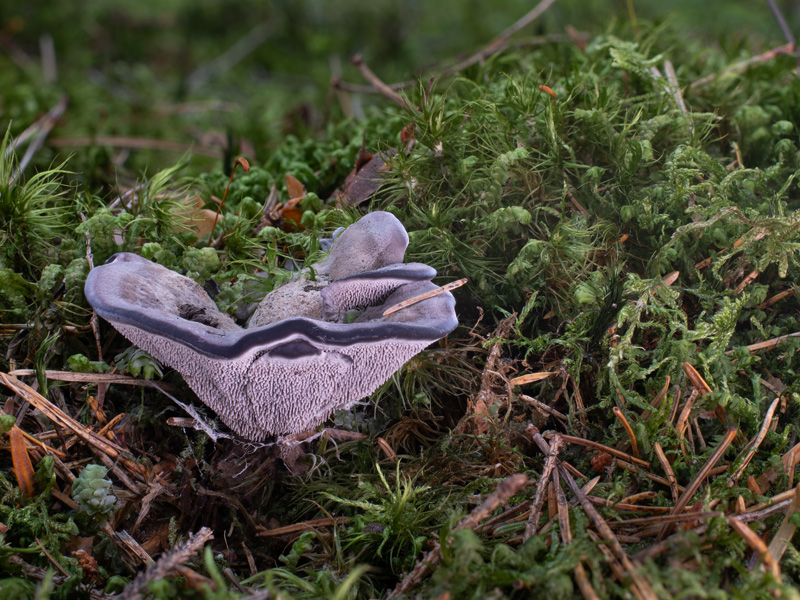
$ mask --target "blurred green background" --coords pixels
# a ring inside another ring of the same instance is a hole
[[[532,8],[536,2],[517,0],[466,0],[435,2],[376,0],[211,1],[207,0],[95,0],[63,2],[36,1],[0,3],[0,123],[16,136],[67,94],[70,105],[50,136],[65,146],[49,146],[37,153],[34,166],[45,166],[72,154],[71,168],[91,178],[114,180],[121,167],[135,174],[174,163],[181,151],[126,151],[105,146],[84,148],[92,136],[129,136],[186,143],[195,149],[190,167],[195,173],[220,165],[196,149],[230,147],[226,160],[240,152],[259,162],[289,133],[304,137],[345,118],[362,116],[369,106],[387,102],[381,97],[350,93],[345,102],[331,93],[331,77],[340,76],[347,82],[365,83],[349,59],[357,52],[385,82],[428,77],[480,48]],[[520,43],[542,34],[563,34],[568,25],[590,34],[635,29],[641,20],[664,24],[677,32],[675,39],[720,44],[732,58],[745,49],[759,51],[785,42],[766,1],[626,1],[600,2],[561,0],[513,39]],[[782,2],[782,9],[793,29],[800,20],[798,3]]]

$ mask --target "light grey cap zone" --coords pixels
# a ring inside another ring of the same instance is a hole
[[[371,258],[348,257],[348,261],[358,265],[336,280],[321,289],[327,319],[334,319],[354,307],[366,309],[353,323],[290,316],[264,326],[243,329],[219,310],[203,288],[192,280],[137,255],[126,253],[115,254],[107,263],[92,270],[85,283],[85,296],[97,313],[140,348],[179,371],[198,397],[238,434],[256,441],[269,435],[301,432],[317,426],[336,410],[343,409],[370,395],[410,358],[457,327],[454,297],[445,292],[383,318],[382,311],[398,302],[437,288],[430,280],[436,272],[426,265],[376,262],[374,245],[367,244]],[[338,240],[345,237],[348,253],[353,253],[361,219],[338,238],[326,263],[336,265]],[[397,260],[397,250],[380,252],[390,260]],[[382,220],[397,220],[388,213],[379,213]],[[400,261],[408,238],[403,239]]]

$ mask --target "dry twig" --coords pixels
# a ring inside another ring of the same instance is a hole
[[[475,509],[454,528],[453,532],[466,528],[473,529],[493,511],[522,489],[528,482],[527,476],[523,474],[515,474],[500,482],[494,492],[488,496],[484,502]],[[441,544],[437,543],[433,549],[428,552],[420,559],[412,570],[405,575],[401,581],[387,597],[388,600],[407,593],[416,585],[421,582],[422,578],[428,573],[431,567],[438,563],[441,555]]]
[[[206,542],[213,538],[213,533],[209,528],[203,527],[196,533],[190,536],[187,541],[175,547],[168,553],[161,556],[158,561],[151,565],[144,571],[139,573],[136,578],[127,585],[119,597],[122,600],[139,600],[147,590],[148,583],[165,578],[195,555],[204,546]]]

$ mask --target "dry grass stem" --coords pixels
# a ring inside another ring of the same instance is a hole
[[[196,533],[190,536],[186,542],[178,545],[169,552],[161,556],[158,561],[151,565],[145,570],[139,573],[136,578],[127,585],[119,596],[120,600],[137,600],[146,594],[149,584],[167,577],[202,549],[206,542],[213,539],[213,533],[209,528],[203,527]]]

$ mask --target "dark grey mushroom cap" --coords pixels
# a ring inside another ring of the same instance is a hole
[[[164,363],[178,370],[204,403],[219,414],[223,421],[239,434],[257,441],[271,434],[296,433],[316,426],[336,410],[347,408],[373,391],[414,355],[458,326],[452,294],[445,293],[383,318],[381,312],[398,301],[437,287],[427,280],[436,272],[425,264],[389,265],[367,272],[361,271],[329,284],[331,305],[336,312],[354,297],[358,303],[373,304],[385,298],[384,305],[370,307],[354,324],[338,323],[294,315],[264,326],[242,329],[218,309],[200,285],[168,269],[131,253],[120,253],[90,272],[85,288],[86,298],[99,314],[134,343]],[[348,269],[357,264],[361,267],[374,261],[349,261]],[[397,245],[397,231],[389,246]],[[393,217],[385,221],[394,230]],[[396,257],[390,251],[382,260]]]
[[[333,280],[377,269],[392,264],[402,263],[409,240],[407,233],[398,219],[389,212],[377,211],[368,214],[336,236],[328,258],[315,265],[315,271]]]
[[[393,324],[368,321],[354,324],[335,323],[301,317],[289,317],[268,326],[241,329],[226,315],[220,312],[201,286],[189,279],[135,254],[121,253],[114,256],[104,265],[93,269],[87,278],[85,289],[86,298],[99,315],[111,323],[132,326],[157,337],[169,339],[187,346],[197,353],[217,358],[237,358],[257,348],[268,350],[299,338],[306,339],[311,343],[340,348],[362,343],[372,343],[391,338],[408,341],[433,341],[446,335],[458,324],[440,323],[429,319]]]

